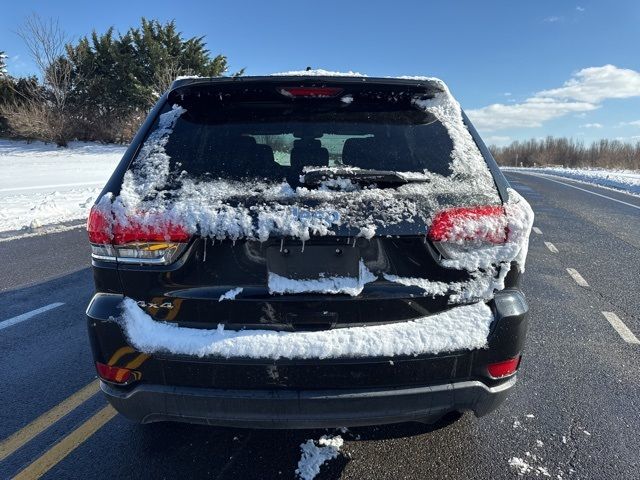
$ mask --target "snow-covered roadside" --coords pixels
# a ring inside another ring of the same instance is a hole
[[[59,148],[51,144],[0,139],[0,231],[29,230],[42,226],[86,219],[89,209],[100,192],[122,156],[127,147],[116,145],[107,145],[79,142],[73,142],[66,148]]]
[[[577,169],[557,167],[542,167],[536,168],[514,167],[502,167],[502,170],[507,171],[534,173],[552,175],[566,178],[588,184],[592,184],[611,189],[625,192],[636,196],[640,196],[640,171],[628,170],[613,170],[594,168],[585,168]]]

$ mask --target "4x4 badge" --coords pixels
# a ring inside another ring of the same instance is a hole
[[[174,305],[170,302],[165,302],[161,304],[153,303],[154,302],[136,301],[137,305],[142,308],[151,308],[160,309],[158,308],[173,309]]]

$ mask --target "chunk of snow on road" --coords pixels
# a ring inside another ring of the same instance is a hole
[[[536,439],[536,446],[538,447],[542,447],[544,446],[544,442],[538,439],[537,441]]]
[[[343,439],[339,436],[332,437],[324,435],[316,442],[310,439],[300,445],[302,455],[295,472],[298,478],[302,480],[312,480],[319,474],[321,466],[328,461],[337,458],[343,445]]]
[[[640,196],[640,171],[634,170],[603,169],[597,168],[571,168],[549,167],[501,167],[503,170],[508,171],[543,174],[562,177],[586,184],[590,184],[614,190],[622,191],[633,195]]]
[[[591,433],[586,430],[583,430],[583,433],[588,436],[591,436]]]
[[[365,284],[375,281],[377,278],[373,273],[369,271],[361,259],[359,262],[359,273],[358,277],[322,277],[315,279],[290,279],[271,272],[269,272],[268,281],[268,286],[270,293],[275,294],[319,293],[330,294],[347,294],[352,296],[356,296],[360,294],[364,288]]]
[[[232,289],[220,296],[219,301],[220,303],[224,300],[234,300],[238,294],[240,294],[243,290],[242,286],[238,288]]]
[[[511,467],[517,471],[518,475],[522,476],[532,471],[532,467],[528,463],[522,459],[518,457],[512,457],[508,462],[510,467]]]
[[[513,427],[514,429],[517,428],[521,427],[521,423],[520,421],[516,419],[513,423]]]
[[[528,418],[535,418],[535,415],[533,414],[526,414],[525,417]]]
[[[174,324],[156,321],[141,309],[133,299],[125,298],[121,306],[122,315],[118,320],[131,344],[140,351],[146,353],[167,352],[201,357],[208,356],[276,359],[280,358],[299,359],[390,357],[475,349],[485,347],[493,315],[490,308],[483,303],[460,306],[440,313],[404,322],[363,327],[342,328],[315,332],[293,332],[258,330],[227,330],[220,324],[216,330],[208,330],[179,327]]]

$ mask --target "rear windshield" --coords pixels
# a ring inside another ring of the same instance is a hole
[[[447,176],[451,175],[451,156],[453,145],[446,128],[430,113],[413,105],[413,96],[402,92],[384,91],[353,96],[347,93],[331,98],[290,98],[277,94],[268,96],[250,95],[189,95],[170,99],[163,111],[168,112],[177,105],[185,109],[176,121],[165,145],[166,154],[170,157],[171,178],[185,174],[198,178],[220,178],[238,180],[255,178],[279,180],[285,179],[292,185],[297,184],[305,167],[355,167],[363,169],[407,172],[429,172]]]

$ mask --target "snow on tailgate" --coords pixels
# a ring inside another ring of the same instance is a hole
[[[292,332],[257,330],[227,330],[220,324],[216,330],[207,330],[179,327],[173,324],[156,321],[144,312],[133,299],[126,298],[122,304],[122,315],[118,320],[132,345],[141,352],[150,353],[166,352],[200,357],[215,356],[228,358],[291,359],[306,359],[379,357],[427,354],[481,348],[485,346],[493,316],[491,309],[484,302],[456,307],[441,313],[401,323],[310,332]]]

